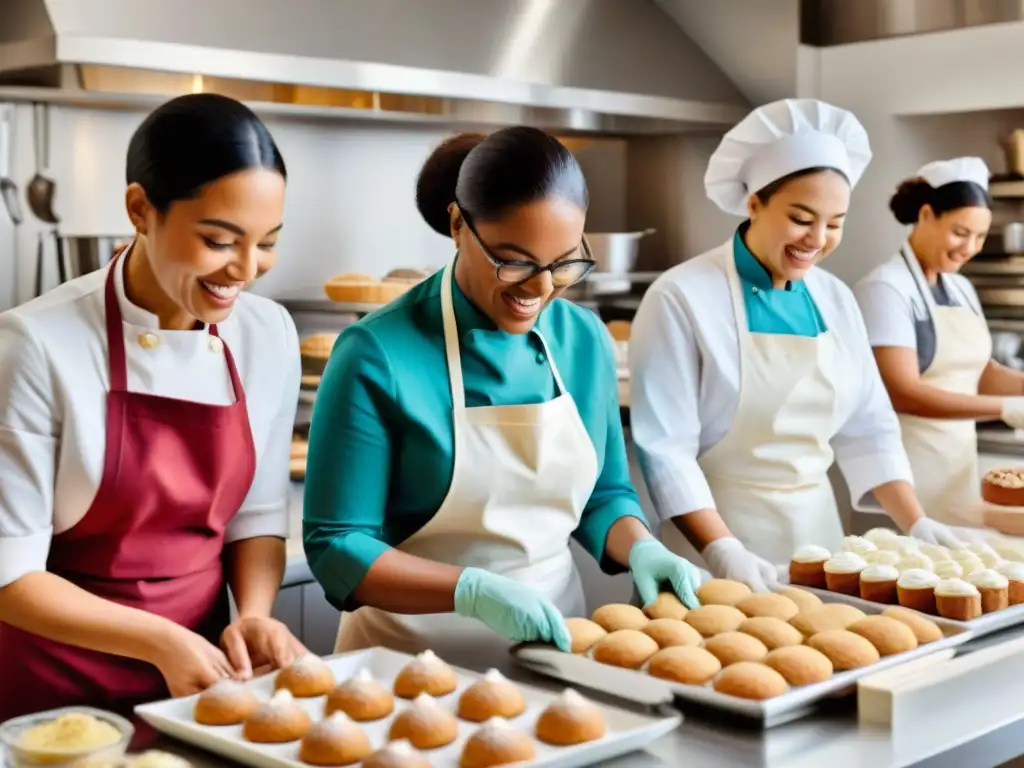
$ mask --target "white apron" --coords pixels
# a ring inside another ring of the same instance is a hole
[[[929,518],[948,524],[980,527],[984,525],[978,462],[976,423],[973,419],[936,419],[900,414],[901,434],[913,473],[916,494]],[[905,245],[902,254],[914,278],[934,325],[936,344],[934,357],[930,365],[921,375],[921,382],[945,391],[977,396],[979,380],[992,355],[992,340],[985,320],[968,305],[951,307],[936,304],[915,256]]]
[[[453,401],[454,445],[453,473],[448,493],[434,517],[420,530],[396,547],[402,552],[451,565],[482,568],[532,586],[552,601],[566,617],[585,615],[584,595],[568,542],[578,525],[598,477],[596,452],[572,398],[566,390],[545,340],[540,336],[559,393],[553,400],[537,405],[518,405],[466,408],[458,333],[453,305],[452,264],[447,265],[442,278],[441,303],[448,373]],[[353,613],[343,614],[335,650],[341,652],[377,646],[414,654],[429,649],[453,663],[474,668],[508,667],[510,643],[480,622],[453,614],[399,615],[364,606]]]
[[[812,338],[792,335],[749,333],[740,279],[731,256],[726,265],[739,343],[740,389],[734,420],[726,435],[698,459],[721,517],[731,531],[750,551],[776,565],[787,564],[796,548],[813,543],[835,551],[841,547],[843,531],[828,472],[834,460],[830,441],[837,431],[837,389],[843,385],[843,356],[833,333],[827,332]],[[703,561],[673,524],[665,524],[662,531],[664,542],[674,551],[698,563]]]

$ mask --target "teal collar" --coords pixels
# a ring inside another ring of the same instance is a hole
[[[766,291],[776,290],[773,284],[770,271],[758,261],[746,245],[744,241],[744,235],[750,223],[745,221],[735,232],[733,240],[734,261],[738,273],[743,281],[761,290]],[[803,281],[788,281],[784,290],[791,291],[805,291]]]
[[[494,321],[473,304],[456,280],[453,267],[452,281],[453,291],[453,306],[460,335],[465,340],[469,334],[475,338],[483,336],[491,343],[505,343],[514,344],[519,340],[539,331],[543,323],[546,313],[546,307],[541,312],[534,327],[528,335],[510,334],[498,328]]]

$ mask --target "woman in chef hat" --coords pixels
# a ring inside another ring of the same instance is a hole
[[[728,132],[711,158],[705,177],[706,194],[723,210],[744,219],[728,242],[663,274],[649,289],[635,318],[630,347],[632,432],[650,492],[662,522],[665,541],[678,552],[698,552],[713,575],[744,581],[760,590],[776,578],[777,566],[788,562],[796,549],[807,544],[839,550],[844,534],[827,472],[837,460],[856,501],[873,495],[900,529],[923,540],[942,544],[959,543],[957,532],[925,517],[914,491],[897,421],[875,365],[853,292],[826,271],[815,267],[840,244],[851,195],[871,157],[867,133],[853,114],[815,99],[781,100],[759,108]]]
[[[483,669],[507,664],[509,641],[545,640],[569,651],[570,641],[563,617],[587,615],[581,583],[569,545],[573,538],[610,573],[629,570],[643,600],[654,600],[660,588],[673,589],[686,604],[696,606],[697,569],[651,537],[628,475],[610,336],[597,315],[559,298],[565,289],[582,279],[595,265],[583,236],[588,199],[586,180],[576,159],[558,140],[535,128],[512,127],[488,135],[462,134],[442,143],[427,160],[417,181],[417,206],[429,226],[454,242],[454,261],[396,301],[342,333],[328,363],[313,413],[304,512],[305,545],[312,569],[332,603],[344,611],[337,646],[339,652],[381,645],[414,654],[430,649],[447,659]]]
[[[992,222],[988,192],[989,171],[982,158],[963,157],[926,164],[914,176],[900,185],[889,204],[898,221],[913,228],[898,252],[857,284],[855,290],[882,378],[899,417],[904,445],[910,459],[919,498],[931,516],[948,523],[982,526],[976,422],[1001,420],[1014,428],[1024,428],[1024,374],[1001,365],[992,358],[992,342],[977,296],[970,282],[956,272],[981,250]]]

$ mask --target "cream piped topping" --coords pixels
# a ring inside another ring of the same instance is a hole
[[[896,568],[901,572],[909,570],[917,570],[934,571],[934,562],[925,555],[918,553],[906,553],[896,564]]]
[[[828,549],[817,545],[807,545],[801,547],[796,550],[791,558],[793,562],[804,564],[809,563],[814,563],[827,561],[832,556]]]
[[[315,672],[319,672],[326,668],[330,669],[327,664],[320,657],[310,653],[306,653],[292,663],[291,667],[298,671],[310,673]]]
[[[932,588],[939,583],[940,579],[937,575],[930,571],[922,569],[910,569],[900,573],[898,581],[898,586],[911,589],[928,588]]]
[[[836,554],[825,563],[824,570],[830,573],[843,574],[858,573],[868,566],[861,556],[853,552],[845,551]]]
[[[281,689],[276,691],[267,703],[267,706],[274,708],[281,708],[295,706],[295,701],[293,695],[288,689]]]
[[[483,680],[488,683],[495,684],[501,684],[507,682],[507,679],[499,670],[491,668],[483,675]]]
[[[963,575],[963,567],[955,561],[951,560],[946,560],[935,563],[935,568],[934,572],[942,579],[960,579]]]
[[[1000,589],[1008,587],[1009,583],[1007,577],[991,569],[983,569],[972,573],[966,578],[970,583],[979,588],[986,589]]]
[[[583,696],[573,689],[567,688],[560,694],[555,703],[567,707],[572,707],[589,706],[590,704]]]
[[[996,569],[996,571],[1011,581],[1024,582],[1024,562],[1006,561],[999,565]]]
[[[446,666],[444,661],[442,661],[432,650],[427,649],[415,657],[414,662],[425,667],[430,667],[434,668]]]
[[[876,564],[868,566],[860,572],[860,581],[871,582],[896,581],[899,576],[899,572],[894,566],[881,564]]]
[[[340,732],[353,728],[360,727],[342,711],[334,711],[330,716],[313,726],[313,729],[317,731]]]
[[[950,550],[950,557],[954,560],[961,563],[968,562],[981,562],[981,561],[977,554],[965,548],[960,548],[958,549]]]
[[[417,753],[408,740],[404,739],[400,739],[389,743],[380,750],[379,753],[402,758],[414,757]]]
[[[919,549],[922,554],[928,557],[935,563],[951,560],[949,549],[943,546],[934,544],[922,543]]]
[[[438,702],[426,692],[421,692],[413,701],[411,706],[420,709],[435,709],[439,707]]]
[[[877,546],[872,542],[865,538],[860,536],[851,535],[844,538],[842,546],[842,551],[850,551],[862,556],[867,552],[877,550]]]
[[[877,546],[883,541],[891,541],[896,539],[898,535],[896,531],[887,528],[877,527],[866,532],[863,537]]]
[[[935,594],[938,596],[949,596],[953,597],[962,596],[972,596],[979,595],[978,589],[972,584],[958,578],[950,578],[940,581],[935,587]]]
[[[885,565],[895,565],[901,558],[900,554],[891,550],[876,549],[863,554],[863,559],[870,565],[874,564]]]

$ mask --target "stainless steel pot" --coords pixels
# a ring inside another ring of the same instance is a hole
[[[637,260],[639,243],[640,239],[655,232],[655,229],[647,229],[643,231],[627,233],[586,233],[586,237],[594,259],[597,263],[595,271],[617,274],[625,274],[633,271]]]
[[[62,240],[68,275],[70,280],[97,270],[105,266],[120,249],[131,242],[131,236],[63,236]]]
[[[1002,232],[1002,244],[1004,253],[1019,253],[1024,252],[1024,223],[1018,222],[1014,222],[1004,225]]]

